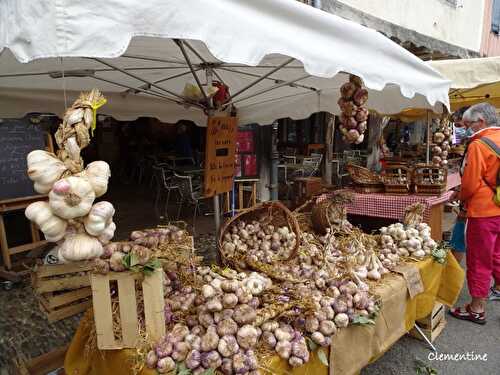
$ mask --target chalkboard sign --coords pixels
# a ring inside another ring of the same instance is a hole
[[[45,131],[38,125],[33,125],[26,119],[5,119],[0,121],[0,200],[18,198],[28,196],[38,195],[33,188],[33,182],[27,177],[27,164],[26,157],[29,152],[36,149],[45,149]]]

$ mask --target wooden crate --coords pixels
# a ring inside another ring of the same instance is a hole
[[[440,195],[446,192],[447,184],[447,168],[432,165],[418,164],[415,168],[413,174],[413,180],[415,192],[418,195]]]
[[[294,179],[294,194],[293,198],[295,206],[299,206],[303,204],[313,196],[317,192],[321,191],[322,187],[322,177],[298,177]]]
[[[444,329],[446,325],[446,321],[445,306],[440,303],[436,303],[431,313],[426,317],[422,319],[415,321],[430,341],[434,342]],[[410,335],[420,340],[424,340],[418,331],[414,328],[410,331]]]
[[[93,262],[76,262],[72,263],[57,265],[38,265],[32,274],[32,284],[37,294],[42,295],[40,294],[65,290],[73,290],[90,286],[89,272],[93,267]]]
[[[68,347],[64,346],[42,355],[31,359],[26,359],[23,355],[19,356],[13,360],[14,369],[13,370],[13,374],[18,375],[46,375],[50,373],[61,375],[65,374],[63,367],[66,353]]]
[[[144,277],[141,273],[125,272],[111,272],[106,275],[91,274],[91,282],[94,316],[97,338],[97,345],[100,350],[130,348],[135,347],[139,335],[138,328],[139,324],[138,320],[136,286],[136,280],[140,280],[141,284],[144,303],[144,321],[149,340],[153,342],[163,337],[166,332],[164,313],[163,278],[163,269],[158,269],[150,276]],[[121,340],[116,340],[113,328],[113,321],[112,304],[110,282],[116,282],[118,289],[118,298],[121,327],[120,326]]]
[[[45,314],[49,322],[54,322],[69,317],[86,310],[92,305],[91,297],[92,293],[90,287],[85,287],[70,291],[44,293],[38,296],[39,303],[41,311]]]
[[[356,183],[352,186],[354,186],[354,190],[359,193],[365,194],[376,193],[383,193],[385,189],[384,190],[384,186],[382,183],[374,184],[360,184]]]
[[[386,194],[406,195],[411,192],[412,182],[412,171],[407,167],[403,165],[393,165],[385,168],[382,179],[384,186]]]

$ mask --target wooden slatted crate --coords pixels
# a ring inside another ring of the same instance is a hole
[[[411,193],[412,175],[412,171],[407,167],[403,165],[391,165],[393,166],[388,166],[384,169],[382,179],[384,186],[386,194],[405,195]]]
[[[73,290],[90,286],[89,272],[93,267],[93,262],[76,262],[74,263],[56,265],[37,265],[32,275],[32,284],[36,292],[40,295],[44,293],[66,290]]]
[[[13,375],[65,375],[64,366],[64,361],[68,346],[64,346],[34,358],[28,359],[22,354],[13,359],[13,364],[14,368],[12,370]]]
[[[45,314],[49,322],[54,322],[69,317],[86,310],[92,305],[91,297],[92,293],[90,287],[86,287],[71,291],[63,292],[55,292],[45,293],[37,297],[39,298],[40,308]]]
[[[89,272],[93,267],[92,262],[77,262],[68,264],[54,265],[37,265],[32,274],[32,284],[39,303],[39,307],[46,316],[49,322],[54,322],[71,316],[84,311],[91,306],[91,293]]]
[[[436,302],[434,307],[431,313],[426,317],[422,319],[417,320],[416,323],[421,329],[430,341],[434,342],[444,329],[446,325],[445,305]],[[410,331],[410,335],[418,339],[423,340],[423,339],[419,332],[414,328]]]
[[[91,274],[91,282],[94,316],[97,338],[97,345],[100,350],[131,348],[135,347],[139,336],[139,321],[137,306],[136,280],[140,281],[144,304],[144,315],[145,329],[149,339],[155,341],[163,337],[166,332],[164,312],[163,279],[163,269],[157,269],[151,276],[144,276],[140,273],[126,272],[111,272],[106,275]],[[115,281],[117,285],[120,321],[119,334],[120,338],[115,337],[113,325],[112,296],[110,284]]]
[[[413,173],[413,181],[416,195],[440,195],[446,192],[447,182],[447,168],[431,165],[421,164],[417,164]]]

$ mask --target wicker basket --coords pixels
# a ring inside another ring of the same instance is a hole
[[[351,178],[354,183],[354,188],[357,192],[364,193],[376,193],[384,191],[384,186],[381,179],[379,175],[378,175],[366,168],[355,164],[350,163],[345,166]]]
[[[413,180],[415,188],[415,193],[419,195],[439,195],[443,194],[446,190],[447,184],[447,168],[445,168],[438,166],[423,164],[418,164],[415,168],[413,174]]]
[[[332,195],[329,197],[318,202],[312,207],[311,218],[314,230],[318,233],[325,234],[329,228],[341,227],[343,222],[347,219],[347,211],[346,204],[354,202],[354,197],[352,193],[347,193],[341,192]]]
[[[393,165],[386,168],[383,175],[382,179],[385,189],[385,193],[390,194],[405,195],[410,193],[411,189],[412,179],[412,173],[411,169],[403,165]]]
[[[288,226],[291,231],[295,233],[297,239],[295,246],[288,259],[281,259],[285,261],[293,258],[297,255],[300,244],[300,228],[297,219],[288,208],[278,201],[270,201],[261,203],[251,208],[242,211],[225,222],[220,231],[218,241],[219,252],[223,263],[231,263],[231,259],[226,259],[221,251],[225,233],[228,231],[231,226],[236,224],[241,220],[248,222],[254,220],[258,221],[264,217],[269,218],[269,223],[274,225],[275,227]]]

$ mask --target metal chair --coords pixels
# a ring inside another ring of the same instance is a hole
[[[155,155],[146,155],[145,158],[145,173],[146,177],[149,177],[149,187],[153,187],[154,185],[153,184],[155,179],[155,175],[153,172],[153,166],[161,164]]]
[[[137,183],[141,185],[147,166],[147,161],[145,158],[141,157],[137,162],[133,168],[132,173],[131,180],[137,179]]]
[[[166,166],[162,164],[157,164],[152,167],[153,175],[157,185],[157,190],[155,200],[155,208],[158,213],[159,211],[158,206],[160,201],[161,193],[166,191],[167,195],[164,210],[164,216],[168,218],[168,207],[169,203],[170,195],[172,191],[176,190],[180,193],[180,186],[174,181],[173,176],[173,172],[166,168]]]
[[[201,190],[201,185],[195,188],[193,186],[192,177],[188,175],[180,175],[174,172],[173,171],[173,176],[174,184],[178,185],[181,198],[179,204],[177,216],[177,220],[179,220],[181,210],[184,203],[194,207],[193,220],[193,233],[196,234],[195,230],[196,218],[200,208],[201,202],[204,198]]]
[[[315,175],[319,172],[321,163],[323,158],[323,154],[314,154],[314,156],[308,157],[304,157],[302,165],[303,163],[302,175],[306,177],[310,177]]]
[[[283,155],[283,160],[285,164],[295,164],[297,163],[297,159],[295,155]]]

